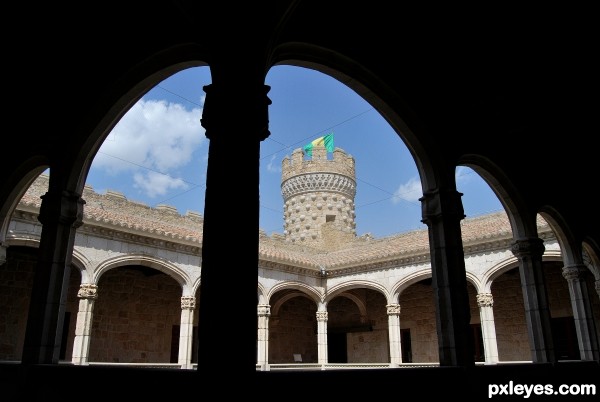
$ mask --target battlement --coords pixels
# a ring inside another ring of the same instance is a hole
[[[313,148],[312,153],[312,158],[305,159],[304,154],[301,148],[295,149],[290,157],[286,156],[282,162],[282,183],[290,178],[301,174],[322,172],[339,174],[350,178],[354,180],[355,176],[355,162],[353,157],[340,148],[335,148],[332,159],[328,159],[325,147],[318,146]]]
[[[133,219],[141,221],[136,223],[141,227],[145,225],[142,221],[150,220],[198,230],[202,228],[203,217],[199,212],[189,211],[182,216],[174,206],[160,204],[153,208],[141,202],[127,199],[121,191],[107,190],[105,194],[97,193],[91,185],[86,183],[82,196],[85,201],[84,209],[85,219],[99,220],[101,213],[101,219],[114,222],[129,221]],[[48,191],[49,181],[49,174],[43,173],[36,178],[22,198],[21,203],[30,205],[36,208],[40,208],[43,195]]]

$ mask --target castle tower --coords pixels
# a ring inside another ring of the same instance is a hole
[[[332,160],[327,159],[327,152],[324,146],[313,147],[311,158],[305,160],[303,152],[300,148],[293,151],[291,159],[286,156],[282,162],[282,182],[281,186],[284,203],[284,233],[287,241],[297,244],[304,244],[320,249],[334,249],[356,238],[355,207],[356,182],[355,177],[355,159],[339,148],[335,148]]]

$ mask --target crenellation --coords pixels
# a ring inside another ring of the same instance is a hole
[[[315,147],[313,150],[313,158],[305,158],[302,149],[299,148],[293,151],[291,158],[285,156],[282,162],[282,183],[292,177],[302,173],[308,173],[323,172],[334,173],[354,179],[355,177],[355,162],[354,158],[346,153],[343,149],[337,148],[334,150],[332,159],[328,159],[321,154],[326,151],[324,147]]]
[[[127,201],[127,199],[122,192],[111,190],[107,190],[105,196],[109,199],[113,199],[117,201]]]
[[[164,204],[158,204],[155,208],[156,208],[156,210],[170,214],[175,214],[179,215],[177,208],[176,208],[173,206],[168,205]]]

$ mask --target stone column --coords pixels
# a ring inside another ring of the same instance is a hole
[[[460,222],[465,217],[461,201],[462,194],[454,190],[437,190],[426,192],[421,199],[422,205],[422,222],[428,225],[429,240],[432,270],[432,283],[436,312],[436,324],[438,340],[440,366],[474,366],[474,358],[470,322],[470,311]]]
[[[257,347],[257,364],[261,367],[261,371],[269,371],[268,358],[269,334],[269,327],[270,305],[262,304],[257,306],[258,322],[258,331],[257,336],[258,340]]]
[[[556,356],[553,344],[551,325],[548,301],[543,270],[542,256],[545,249],[542,239],[536,238],[517,239],[513,244],[511,251],[518,258],[525,313],[529,337],[532,361],[536,363],[556,362]]]
[[[74,242],[77,227],[81,226],[82,222],[84,202],[79,194],[53,187],[53,183],[60,183],[57,178],[55,182],[50,181],[50,187],[47,193],[41,197],[42,202],[38,219],[43,225],[38,253],[38,260],[34,276],[22,358],[22,362],[26,364],[58,364],[59,359],[66,300],[67,295]]]
[[[7,248],[1,241],[0,244],[0,265],[2,265],[6,262],[6,258]]]
[[[599,360],[598,340],[595,328],[591,303],[590,298],[585,280],[581,276],[582,272],[587,269],[584,265],[572,265],[563,267],[562,273],[568,284],[571,303],[579,347],[581,360]]]
[[[479,308],[482,334],[484,347],[485,359],[485,364],[496,364],[499,360],[497,344],[497,340],[495,328],[495,324],[493,310],[493,297],[491,293],[479,293],[477,296],[477,301]]]
[[[318,327],[317,326],[318,350],[318,364],[324,365],[328,363],[328,351],[327,334],[327,330],[328,312],[320,310],[316,312],[317,323]]]
[[[89,363],[89,349],[91,336],[93,313],[94,304],[98,296],[97,289],[97,285],[87,283],[81,284],[78,292],[79,304],[76,323],[75,334],[72,356],[72,363],[76,365],[85,365]]]
[[[599,298],[600,298],[600,280],[596,280],[595,283],[595,288]]]
[[[268,106],[270,102],[266,92],[271,88],[263,84],[264,71],[257,71],[250,54],[237,52],[245,50],[226,48],[211,64],[212,84],[204,87],[206,98],[201,122],[209,142],[203,230],[201,279],[199,300],[198,355],[198,371],[200,375],[217,372],[227,373],[231,377],[254,375],[256,371],[257,323],[255,302],[258,283],[259,216],[259,174],[260,142],[268,137]]]
[[[180,333],[179,344],[178,363],[182,369],[192,369],[193,336],[194,320],[194,311],[196,307],[196,298],[193,296],[181,296],[181,308]]]
[[[388,318],[389,344],[390,354],[390,367],[398,367],[402,361],[401,342],[400,319],[400,314],[401,308],[400,304],[393,303],[386,306],[387,310]]]

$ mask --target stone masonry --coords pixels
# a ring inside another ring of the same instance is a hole
[[[320,146],[313,149],[312,159],[304,159],[303,151],[299,148],[294,151],[291,158],[285,157],[282,162],[282,193],[284,201],[284,235],[288,242],[305,244],[320,249],[327,249],[338,248],[340,244],[346,243],[356,236],[355,209],[354,201],[356,192],[355,166],[353,157],[338,148],[334,150],[332,159],[327,159],[327,150]]]

